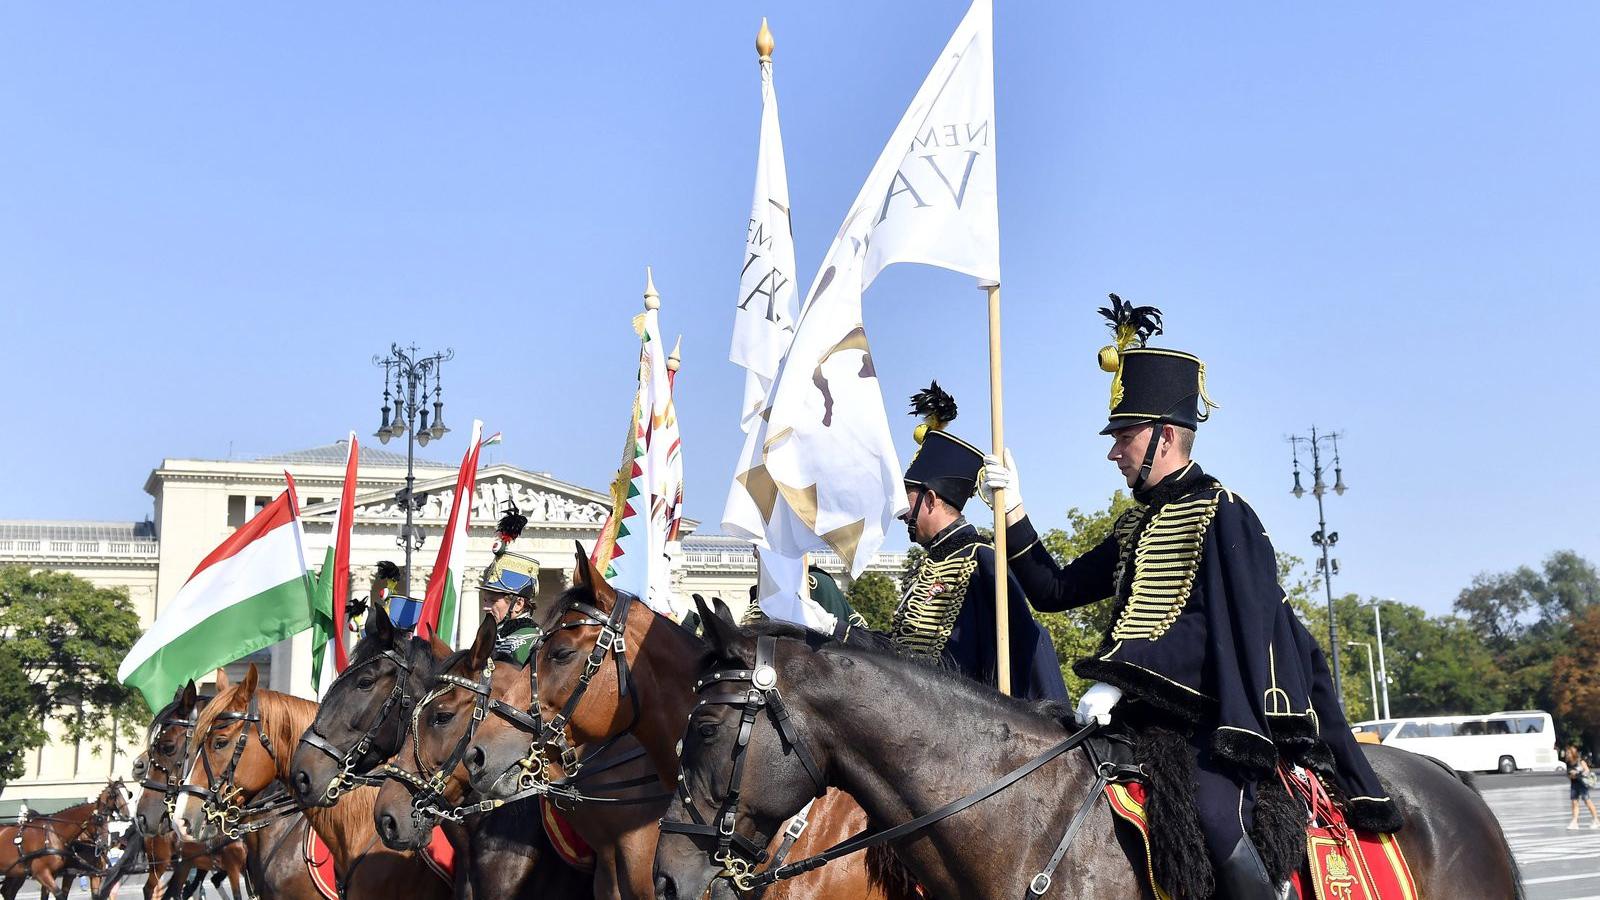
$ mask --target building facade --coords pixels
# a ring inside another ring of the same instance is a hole
[[[144,487],[152,499],[153,517],[143,522],[0,521],[0,564],[70,572],[98,586],[124,588],[145,628],[160,614],[205,555],[282,491],[286,471],[294,477],[301,505],[307,565],[320,567],[330,541],[343,480],[346,449],[341,443],[243,461],[167,458],[149,476]],[[507,464],[480,467],[474,494],[465,569],[467,577],[458,606],[457,642],[471,638],[479,624],[476,577],[491,560],[496,524],[508,498],[529,521],[515,548],[540,563],[540,597],[552,596],[570,584],[576,564],[576,544],[591,548],[609,509],[609,495]],[[396,497],[405,485],[405,456],[378,448],[362,447],[351,551],[354,596],[365,596],[380,560],[403,564],[404,554],[397,540],[405,514]],[[69,741],[47,723],[52,739],[30,757],[27,772],[0,791],[0,800],[78,799],[94,794],[109,776],[127,775],[140,748],[137,741],[93,745]],[[691,593],[720,597],[741,614],[756,576],[756,558],[748,545],[730,537],[693,535],[694,522],[686,522],[673,565],[674,594],[686,607]],[[417,460],[414,524],[422,529],[426,543],[413,557],[410,594],[423,594],[455,495],[456,465]],[[312,697],[310,636],[308,632],[228,666],[230,677],[238,678],[253,662],[271,689]],[[904,563],[904,554],[880,553],[868,569],[897,575]],[[824,552],[813,560],[844,581],[843,567],[837,557]]]

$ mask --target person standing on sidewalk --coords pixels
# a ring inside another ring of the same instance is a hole
[[[1590,768],[1580,755],[1576,744],[1570,744],[1567,749],[1564,758],[1570,786],[1571,816],[1567,829],[1574,830],[1579,829],[1579,804],[1580,800],[1586,805],[1591,816],[1590,829],[1600,829],[1600,813],[1591,799],[1588,779]]]

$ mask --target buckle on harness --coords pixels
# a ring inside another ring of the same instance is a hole
[[[802,817],[798,816],[791,820],[785,831],[785,837],[793,839],[798,839],[808,826],[808,821]]]
[[[1043,896],[1049,888],[1052,882],[1052,878],[1050,874],[1042,872],[1034,876],[1029,885],[1028,891],[1035,896]]]
[[[615,648],[616,652],[621,653],[625,652],[626,648],[623,636],[620,632],[614,631],[608,626],[601,631],[596,640],[596,646],[603,652],[610,652]]]

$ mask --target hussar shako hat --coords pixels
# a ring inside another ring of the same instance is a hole
[[[944,427],[957,416],[957,406],[953,398],[933,381],[930,387],[913,395],[911,399],[912,413],[925,419],[914,431],[914,436],[920,446],[903,476],[906,486],[927,488],[959,510],[975,491],[978,474],[983,464],[983,453],[975,446],[947,432]]]
[[[480,591],[487,590],[532,599],[538,591],[539,564],[530,557],[509,550],[508,546],[520,535],[527,522],[527,518],[521,514],[513,501],[507,500],[507,510],[497,525],[497,541],[493,548],[494,558],[484,571],[480,583]]]
[[[1111,389],[1109,421],[1100,433],[1107,434],[1140,423],[1166,423],[1192,429],[1208,418],[1210,409],[1219,407],[1207,396],[1205,384],[1205,364],[1196,356],[1186,352],[1145,346],[1149,338],[1162,333],[1162,313],[1153,306],[1134,306],[1111,293],[1112,306],[1098,310],[1108,321],[1114,335],[1114,343],[1099,350],[1099,364],[1102,370],[1114,373]]]

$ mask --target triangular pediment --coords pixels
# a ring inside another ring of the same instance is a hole
[[[514,502],[522,514],[528,518],[528,526],[599,527],[609,511],[609,495],[504,464],[497,464],[479,469],[475,485],[471,522],[473,528],[492,529],[501,516],[507,500]],[[415,523],[446,524],[454,498],[457,477],[452,473],[445,476],[417,480],[415,491],[420,505],[414,515]],[[355,501],[355,523],[373,524],[403,521],[406,513],[393,486],[358,494]],[[304,509],[304,518],[332,519],[339,501],[334,498]]]

